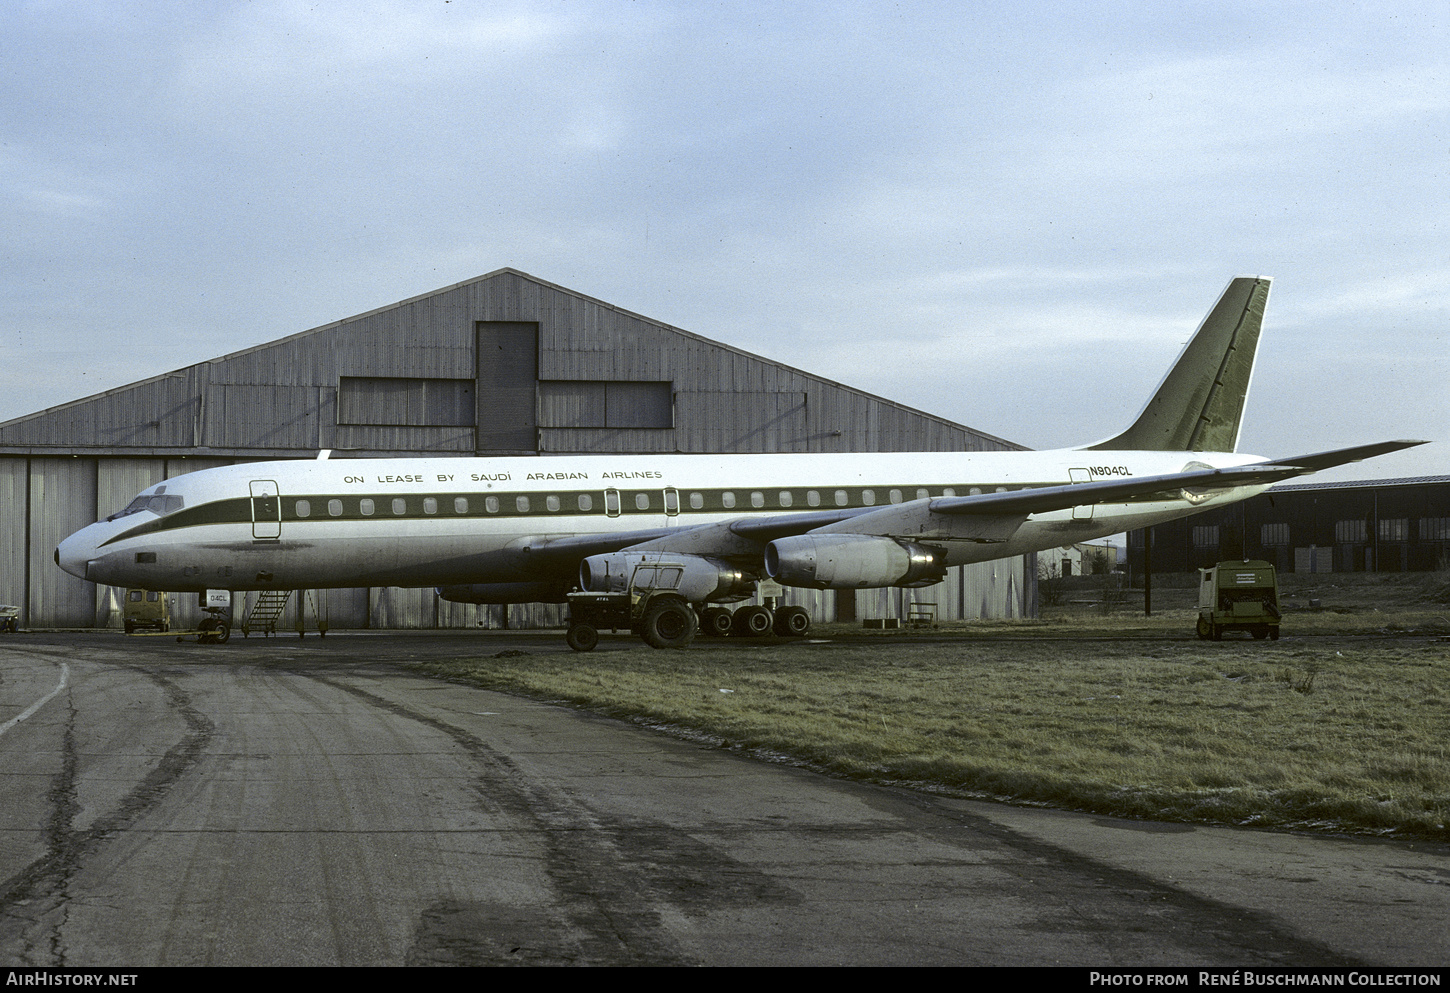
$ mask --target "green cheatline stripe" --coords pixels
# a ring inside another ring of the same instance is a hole
[[[278,524],[277,511],[264,506],[273,499],[281,503],[280,523],[339,521],[462,519],[546,519],[552,517],[658,516],[665,513],[665,489],[619,489],[617,513],[609,513],[604,490],[529,491],[416,494],[377,493],[319,494],[257,498],[259,521]],[[953,489],[956,496],[996,492],[996,486],[921,487],[901,486],[683,490],[677,493],[678,517],[732,513],[789,513],[885,507],[919,498],[918,489],[931,499],[945,496],[944,489]],[[239,496],[186,508],[142,524],[110,539],[106,544],[141,535],[214,524],[253,523],[253,498]],[[1005,492],[1061,484],[1056,482],[1005,486]],[[1148,495],[1120,502],[1150,502]],[[819,500],[812,505],[807,494],[818,493]],[[845,503],[837,502],[837,492],[845,493]],[[371,513],[364,513],[365,501],[371,501]],[[900,501],[891,501],[893,490],[900,493]],[[873,502],[866,502],[866,492],[873,493]],[[783,502],[781,494],[789,494],[789,502]],[[401,513],[393,504],[401,500]]]

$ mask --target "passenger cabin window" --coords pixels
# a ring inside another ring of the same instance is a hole
[[[561,507],[560,498],[556,495],[548,495],[546,498],[546,509],[551,512],[558,512]]]
[[[929,491],[925,488],[918,488],[916,491],[916,499],[925,499],[929,497]]]
[[[735,494],[730,491],[725,491],[721,494],[722,506],[728,509],[735,507],[736,502]]]
[[[698,492],[691,492],[688,499],[690,508],[696,510],[702,509],[704,505],[704,498],[702,493]]]
[[[806,496],[806,501],[809,507],[818,507],[821,501],[819,491],[813,490],[808,490]]]
[[[311,512],[310,501],[306,500],[297,500],[295,506],[295,513],[297,518],[305,518],[310,517]]]
[[[649,494],[642,492],[638,492],[635,497],[635,505],[638,510],[648,510],[650,505]]]
[[[893,504],[898,504],[902,502],[902,490],[894,488],[889,491],[889,502]]]
[[[391,503],[392,511],[395,516],[403,516],[407,513],[406,500],[402,498],[394,498]]]
[[[375,510],[374,501],[370,498],[361,498],[359,506],[360,514],[364,516],[372,516]]]
[[[789,507],[793,505],[793,497],[792,492],[787,490],[788,491],[780,491],[778,497],[780,507]]]
[[[530,498],[524,494],[517,497],[515,502],[518,513],[528,513],[530,510]]]
[[[485,498],[485,509],[487,513],[492,514],[498,513],[500,508],[500,503],[498,497],[490,495]]]
[[[425,497],[423,503],[423,512],[428,515],[433,515],[437,513],[438,506],[437,499],[433,497]]]
[[[578,509],[583,512],[588,512],[592,510],[592,497],[588,494],[579,494],[577,501]]]
[[[759,508],[764,507],[764,495],[762,491],[752,491],[750,495],[750,502],[752,507]]]
[[[875,503],[875,495],[874,490],[868,489],[862,490],[862,503],[867,506],[873,506]]]
[[[329,500],[327,506],[329,515],[333,517],[338,517],[342,515],[343,511],[343,505],[341,500],[335,498]]]
[[[834,492],[834,501],[837,506],[844,507],[848,505],[849,499],[847,491],[839,489]]]
[[[469,507],[468,498],[459,496],[454,498],[454,511],[458,514],[464,514],[468,513]]]

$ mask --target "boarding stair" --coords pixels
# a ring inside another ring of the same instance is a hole
[[[242,620],[241,628],[244,638],[257,629],[267,637],[276,632],[276,626],[291,596],[292,590],[264,590],[259,593]]]

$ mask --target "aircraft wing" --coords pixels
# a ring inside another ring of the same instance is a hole
[[[959,496],[928,498],[880,507],[812,511],[742,518],[700,526],[523,539],[511,548],[541,566],[566,567],[587,556],[625,550],[701,555],[756,562],[765,544],[778,538],[809,533],[852,533],[930,540],[1006,542],[1029,515],[1085,506],[1161,496],[1165,501],[1243,486],[1262,485],[1422,444],[1418,441],[1393,441],[1220,469],[1204,468],[1174,473]]]
[[[932,498],[877,509],[811,530],[826,533],[850,533],[913,537],[1004,542],[1030,514],[1158,496],[1168,501],[1234,487],[1267,484],[1425,443],[1421,441],[1392,441],[1221,469],[1204,468],[1176,473],[961,496]]]

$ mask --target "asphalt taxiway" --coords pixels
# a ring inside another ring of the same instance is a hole
[[[214,645],[93,634],[7,636],[0,645],[0,962],[7,965],[762,964],[993,964],[1273,966],[1443,965],[1450,957],[1450,845],[1155,824],[959,800],[832,780],[579,712],[424,677],[407,663],[508,650],[566,651],[556,639],[502,635],[293,638]]]

